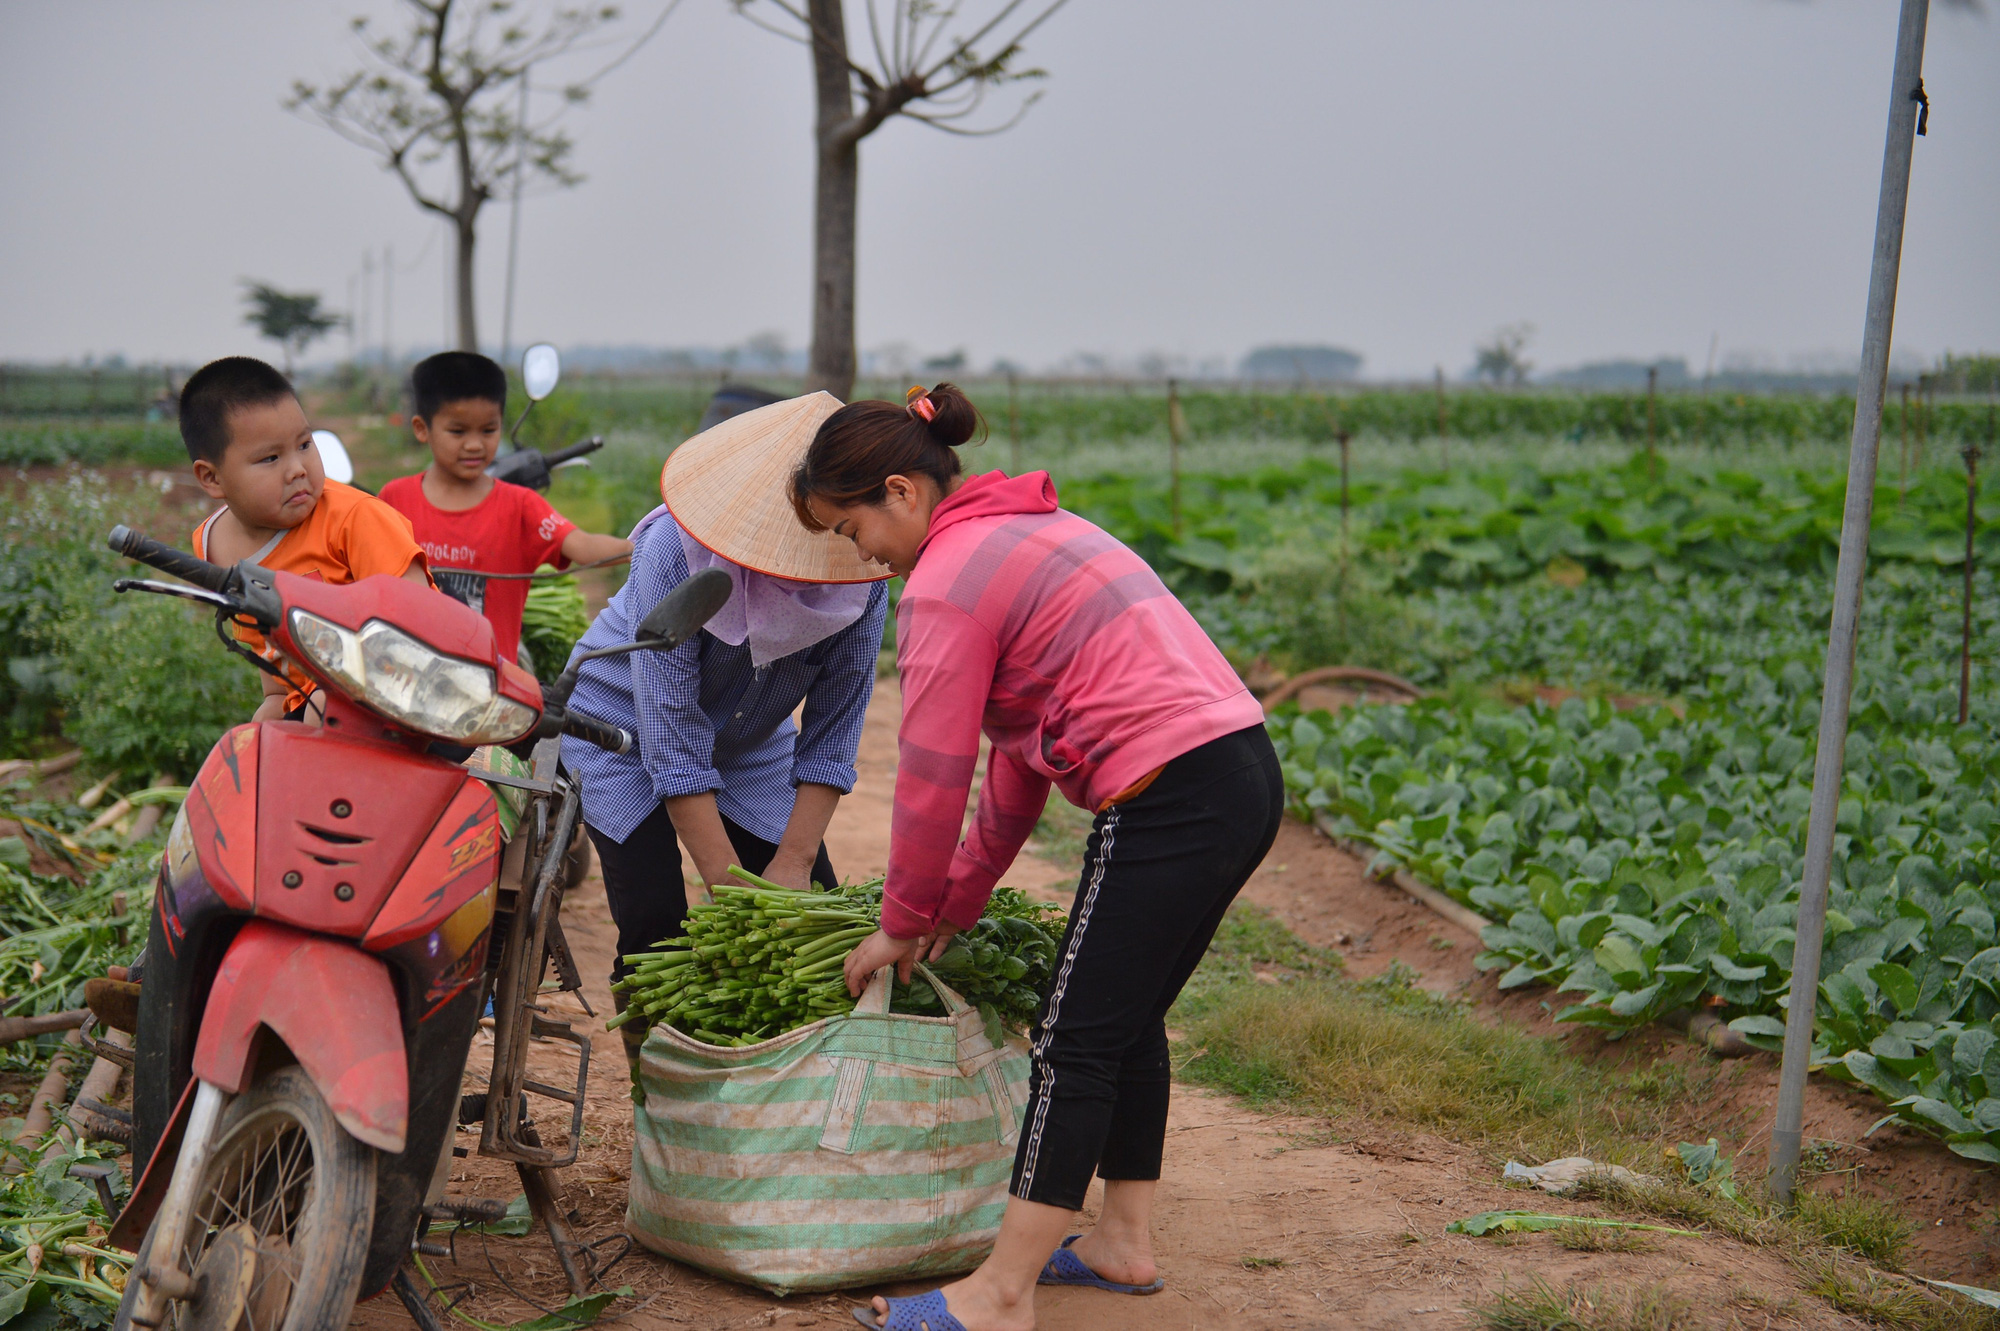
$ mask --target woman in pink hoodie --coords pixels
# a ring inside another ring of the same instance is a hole
[[[907,403],[854,402],[825,420],[792,481],[793,503],[808,528],[836,532],[907,579],[896,614],[904,713],[881,930],[853,950],[845,972],[855,994],[878,968],[938,955],[954,933],[971,926],[1036,823],[1051,790],[1096,815],[1063,945],[1033,1033],[1031,1090],[1002,1227],[993,1254],[969,1277],[916,1299],[876,1300],[871,1326],[952,1331],[1004,1331],[1032,1327],[1036,1283],[1079,1284],[1137,1294],[1160,1289],[1149,1229],[1167,1122],[1170,1070],[1164,1019],[1237,893],[1272,845],[1283,809],[1283,779],[1257,703],[1192,617],[1137,555],[1093,524],[1060,509],[1048,474],[962,476],[958,452],[979,422],[961,391],[945,383]],[[1101,1220],[1090,1234],[1063,1239],[1094,1172],[1106,1181]],[[982,732],[992,744],[974,820],[960,839]]]

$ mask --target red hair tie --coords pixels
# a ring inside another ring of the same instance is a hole
[[[906,408],[915,416],[928,423],[934,420],[936,413],[936,406],[929,398],[926,390],[921,386],[913,386],[906,395]]]

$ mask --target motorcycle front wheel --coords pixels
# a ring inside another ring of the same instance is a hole
[[[291,1065],[265,1074],[227,1106],[218,1125],[216,1146],[202,1175],[179,1269],[194,1275],[202,1290],[192,1302],[171,1302],[161,1331],[228,1326],[235,1331],[325,1331],[346,1326],[354,1308],[368,1248],[375,1196],[375,1150],[347,1135],[304,1070]],[[116,1331],[130,1328],[142,1271],[147,1267],[157,1231],[157,1220],[141,1244],[115,1324]]]

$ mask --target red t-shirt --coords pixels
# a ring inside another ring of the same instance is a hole
[[[487,579],[466,576],[460,569],[499,573],[528,573],[545,563],[566,567],[560,546],[575,526],[533,489],[497,480],[487,498],[466,511],[447,511],[434,506],[423,492],[421,474],[394,479],[382,487],[379,498],[409,519],[417,542],[424,550],[438,588],[484,614],[491,622],[501,654],[514,660],[520,640],[522,615],[530,583],[527,579]]]

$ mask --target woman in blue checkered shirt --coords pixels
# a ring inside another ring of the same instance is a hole
[[[702,568],[720,568],[733,580],[732,597],[698,635],[671,652],[634,652],[585,663],[570,701],[577,710],[628,729],[637,742],[624,756],[565,738],[562,761],[581,781],[584,824],[597,851],[619,940],[613,980],[627,973],[623,958],[679,934],[687,911],[734,863],[794,889],[837,882],[822,840],[839,799],[856,781],[854,762],[880,650],[888,602],[885,567],[863,562],[845,539],[803,531],[791,509],[784,485],[821,421],[841,404],[820,392],[736,416],[679,446],[662,471],[663,505],[637,524],[629,579],[578,644],[579,651],[631,640],[635,624],[672,589]],[[632,1058],[646,1033],[631,1023],[622,1028]],[[694,862],[695,878],[683,877],[682,844]]]

